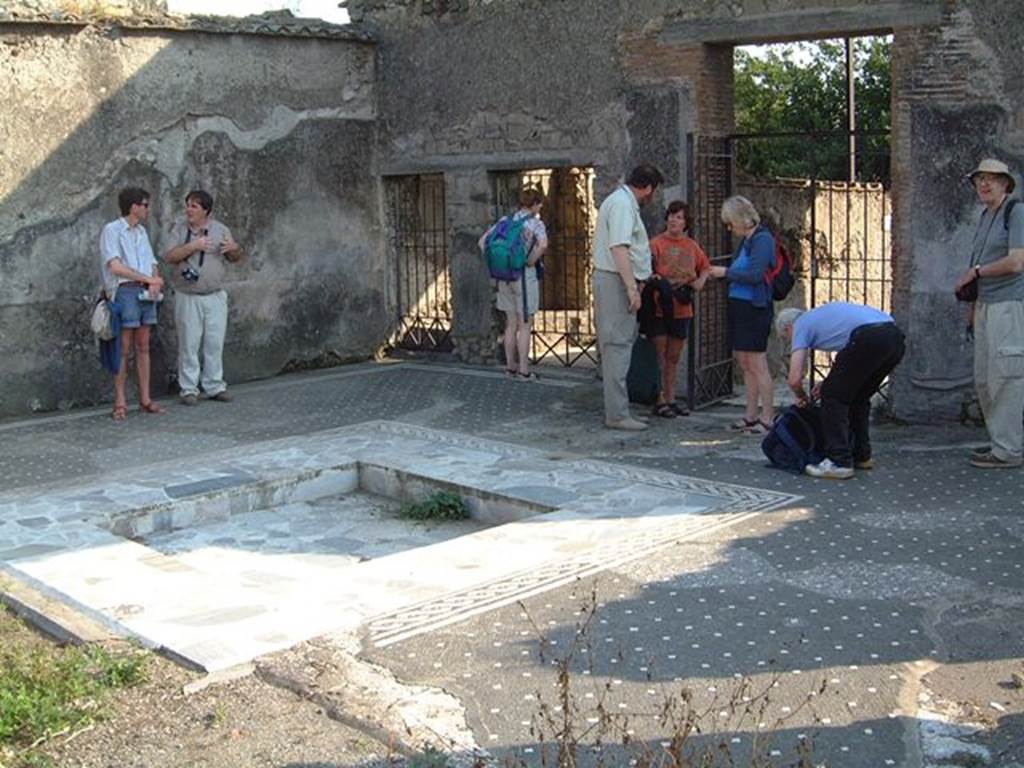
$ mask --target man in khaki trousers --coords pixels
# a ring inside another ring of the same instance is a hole
[[[625,183],[606,198],[599,209],[595,233],[593,261],[594,267],[593,285],[595,312],[604,390],[605,425],[609,428],[636,431],[647,429],[647,424],[631,417],[626,383],[633,345],[637,336],[638,323],[636,314],[641,304],[639,284],[651,276],[651,253],[646,229],[640,215],[640,207],[650,201],[656,189],[663,181],[663,175],[651,165],[640,165],[631,172]]]
[[[1010,199],[1016,184],[1007,164],[998,160],[985,159],[968,177],[984,207],[973,238],[970,267],[960,277],[955,286],[959,289],[977,280],[977,298],[972,310],[974,333],[974,375],[977,394],[991,441],[990,447],[971,453],[970,464],[981,469],[1017,468],[1022,465],[1024,394],[1024,203]]]

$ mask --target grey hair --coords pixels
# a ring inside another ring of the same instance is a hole
[[[783,336],[787,328],[795,324],[796,320],[804,313],[804,310],[791,307],[780,310],[775,318],[774,324],[777,334]]]
[[[726,199],[722,205],[721,217],[723,222],[735,225],[743,225],[755,227],[760,223],[760,215],[749,199],[739,194]]]

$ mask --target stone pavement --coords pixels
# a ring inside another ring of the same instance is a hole
[[[414,363],[349,366],[237,387],[235,403],[170,408],[162,417],[134,412],[119,426],[98,410],[0,424],[0,560],[4,569],[193,662],[214,669],[321,635],[294,650],[260,658],[266,673],[302,689],[294,655],[336,653],[351,679],[352,659],[424,696],[446,692],[463,724],[450,730],[427,721],[417,733],[457,733],[458,746],[537,763],[557,721],[558,661],[567,658],[574,728],[617,730],[608,713],[627,716],[631,749],[657,750],[670,733],[653,715],[682,685],[690,690],[705,739],[722,739],[739,764],[761,749],[780,766],[808,748],[817,764],[860,766],[1024,763],[1021,722],[1024,694],[1012,683],[1022,661],[1024,485],[1020,471],[977,471],[966,465],[966,450],[985,438],[973,427],[874,425],[876,468],[842,484],[793,476],[764,467],[756,440],[723,430],[738,411],[724,405],[629,435],[600,428],[600,388],[586,375],[556,372],[537,384],[509,381],[496,371]],[[472,491],[480,509],[510,523],[466,532],[398,534],[382,519],[359,521],[346,511],[321,512],[323,492],[379,489],[403,474]],[[389,729],[376,701],[349,696],[349,718]],[[261,502],[289,503],[274,522]],[[628,761],[627,749],[608,747],[611,764]],[[395,542],[376,551],[374,539]]]

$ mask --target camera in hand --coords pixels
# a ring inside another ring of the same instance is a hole
[[[978,281],[977,278],[955,290],[955,295],[958,300],[962,302],[973,302],[977,300],[978,296]]]

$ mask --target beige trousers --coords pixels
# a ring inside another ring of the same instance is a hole
[[[595,317],[601,361],[605,416],[607,422],[619,421],[630,417],[628,395],[626,382],[631,359],[633,345],[637,337],[638,325],[636,314],[629,310],[628,298],[620,276],[616,273],[603,270],[595,270],[593,280]]]
[[[1024,301],[1007,301],[990,304],[978,302],[975,309],[974,377],[977,393],[991,441],[993,455],[1005,461],[1020,462],[1022,457],[1024,406]]]
[[[178,338],[178,382],[182,395],[198,395],[200,385],[207,396],[212,396],[224,391],[227,387],[223,377],[222,357],[228,317],[228,303],[226,291],[220,290],[206,295],[196,295],[179,292],[175,294],[175,321]]]

